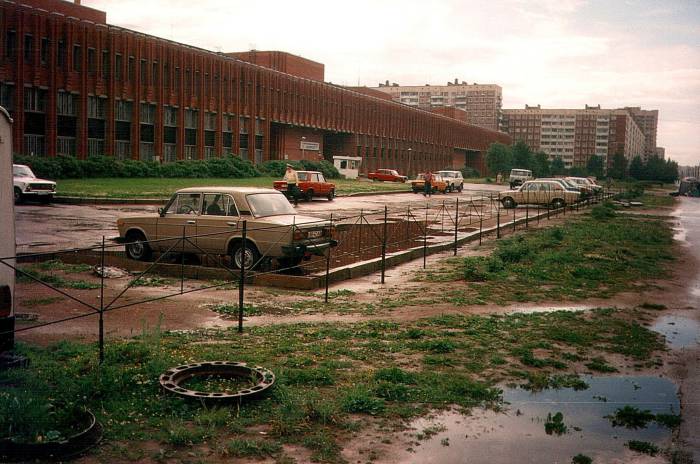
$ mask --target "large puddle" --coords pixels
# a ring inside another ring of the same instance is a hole
[[[700,340],[700,323],[692,319],[679,316],[668,315],[658,318],[657,321],[649,328],[665,336],[666,340],[668,346],[675,349],[696,345]]]
[[[412,424],[414,437],[422,434],[420,445],[415,446],[409,462],[432,463],[508,464],[513,463],[571,463],[574,456],[583,454],[593,458],[593,462],[626,462],[634,460],[636,453],[629,450],[624,444],[631,440],[651,442],[662,448],[670,444],[671,430],[651,421],[645,428],[631,429],[613,426],[610,420],[605,417],[628,405],[655,413],[668,413],[679,414],[680,409],[676,386],[668,380],[656,377],[600,377],[582,376],[590,388],[578,391],[571,388],[533,392],[518,388],[504,388],[504,399],[508,404],[502,413],[477,409],[468,417],[456,411],[447,411],[430,418],[419,419]],[[554,416],[560,412],[566,431],[560,435],[552,431],[549,435],[544,428],[548,415]]]

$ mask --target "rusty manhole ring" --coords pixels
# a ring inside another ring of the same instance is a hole
[[[271,370],[258,366],[249,366],[243,362],[219,361],[210,361],[178,366],[170,369],[161,375],[159,379],[162,388],[172,393],[188,398],[195,398],[203,400],[230,401],[240,401],[257,397],[262,394],[274,384],[275,376]],[[241,378],[251,379],[255,384],[249,387],[241,389],[234,393],[201,391],[184,388],[180,385],[193,377],[214,376],[226,379]]]

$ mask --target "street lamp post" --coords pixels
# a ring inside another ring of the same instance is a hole
[[[305,142],[306,138],[307,137],[303,136],[301,138],[302,160],[306,159],[305,158]]]

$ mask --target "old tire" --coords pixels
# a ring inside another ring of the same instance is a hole
[[[138,231],[131,231],[126,234],[125,252],[128,258],[141,261],[149,259],[152,253],[152,250],[148,242],[142,232]]]
[[[327,196],[327,199],[332,202],[335,196],[335,190],[333,189],[331,189]]]
[[[508,209],[509,208],[513,208],[517,206],[517,205],[513,199],[514,198],[508,197],[507,197],[502,200],[503,207]]]
[[[242,242],[239,242],[232,247],[230,255],[232,264],[235,269],[241,269],[244,264],[246,270],[250,270],[253,269],[260,259],[260,254],[254,244],[247,240],[244,248]]]

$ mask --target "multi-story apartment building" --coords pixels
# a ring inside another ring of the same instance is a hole
[[[228,54],[213,52],[107,24],[105,12],[62,0],[0,1],[0,104],[9,110],[13,118],[13,146],[16,153],[50,156],[61,155],[84,157],[106,155],[120,158],[167,161],[211,158],[233,153],[256,163],[272,159],[324,158],[332,161],[332,155],[361,156],[363,171],[387,166],[411,173],[427,169],[470,166],[484,171],[483,155],[492,142],[510,143],[510,136],[471,125],[463,121],[324,82],[324,65],[283,52],[254,51]]]
[[[393,100],[407,105],[427,110],[443,107],[454,107],[466,112],[470,123],[482,127],[493,130],[499,130],[499,125],[502,107],[502,89],[499,85],[487,84],[467,84],[464,80],[460,83],[456,78],[454,82],[449,82],[445,85],[402,86],[395,83],[391,84],[387,81],[374,89],[390,94]]]
[[[542,151],[548,154],[550,158],[561,157],[567,167],[585,166],[592,155],[602,156],[609,164],[614,154],[623,153],[629,159],[644,154],[645,140],[644,135],[629,112],[624,109],[603,109],[599,106],[587,106],[583,109],[544,109],[539,106],[527,106],[523,109],[503,109],[503,129],[512,135],[514,140],[523,140],[535,151]]]
[[[658,116],[659,114],[658,110],[644,110],[639,107],[624,107],[623,109],[627,111],[635,121],[645,136],[645,149],[642,158],[645,163],[651,156],[658,156],[657,137]]]

